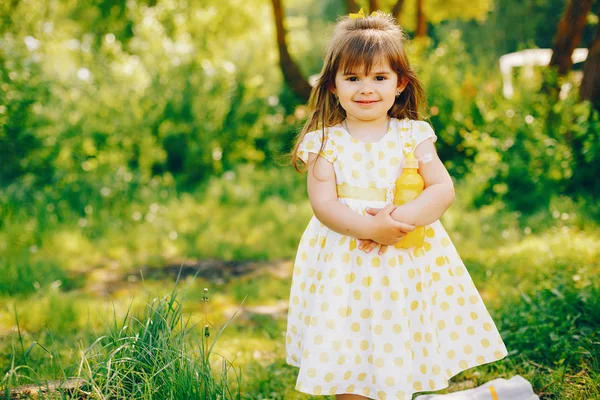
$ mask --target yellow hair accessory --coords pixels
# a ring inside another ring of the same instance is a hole
[[[364,13],[363,8],[361,8],[358,13],[350,13],[349,16],[352,19],[357,19],[364,18],[366,17]],[[372,16],[376,14],[376,11],[373,11],[370,15]]]

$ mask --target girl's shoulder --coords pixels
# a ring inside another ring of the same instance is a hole
[[[405,118],[402,119],[392,118],[392,123],[403,132],[411,132],[417,135],[425,134],[429,135],[433,133],[433,129],[430,123],[424,120],[420,120]]]
[[[403,141],[405,146],[416,148],[419,144],[428,139],[431,138],[433,142],[437,142],[437,136],[429,122],[428,121],[405,118],[403,119],[395,119],[396,125],[400,135],[401,140]]]
[[[324,129],[319,129],[307,132],[301,139],[297,150],[299,158],[306,163],[308,159],[308,153],[316,153],[322,156],[332,163],[337,159],[337,148],[335,140],[341,136],[341,133],[334,127],[327,127]]]
[[[431,126],[427,121],[423,120],[419,120],[407,118],[400,119],[396,118],[392,118],[392,123],[394,123],[398,126],[400,126],[404,127],[409,126],[415,128],[421,129],[425,127],[429,127]]]
[[[345,131],[340,124],[330,126],[323,129],[319,129],[307,132],[303,139],[308,140],[314,141],[320,143],[324,140],[326,143],[326,145],[335,145],[337,140],[339,141],[345,138]]]
[[[325,136],[325,138],[329,137],[330,136],[338,136],[338,134],[342,129],[340,124],[336,124],[336,125],[325,127],[324,129],[320,128],[312,131],[307,132],[305,136],[312,136],[312,137],[316,136],[321,137]]]

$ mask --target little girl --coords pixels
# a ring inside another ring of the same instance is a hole
[[[308,194],[314,213],[301,239],[294,264],[286,338],[286,363],[300,368],[295,390],[316,395],[336,394],[336,399],[411,399],[414,392],[438,390],[447,387],[450,378],[463,370],[501,359],[508,354],[499,333],[455,248],[438,219],[453,202],[454,190],[451,178],[437,155],[434,144],[437,138],[430,125],[419,118],[424,96],[421,85],[409,63],[403,46],[404,34],[390,15],[376,13],[366,17],[345,17],[338,22],[326,54],[323,68],[310,99],[311,113],[293,151],[294,166],[300,160],[308,166]],[[402,169],[405,148],[413,148],[426,189],[414,200],[398,207],[392,204],[394,184]],[[391,247],[416,226],[425,226],[424,246],[405,249]]]

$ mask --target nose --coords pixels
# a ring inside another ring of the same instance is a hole
[[[366,82],[361,85],[360,92],[362,94],[369,94],[373,93],[373,90],[369,83]]]

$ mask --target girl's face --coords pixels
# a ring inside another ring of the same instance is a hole
[[[337,73],[335,79],[335,88],[331,90],[338,95],[341,107],[346,111],[347,120],[373,121],[380,120],[387,117],[387,113],[394,104],[397,92],[403,90],[406,86],[407,82],[399,82],[397,73],[392,70],[387,60],[383,59],[378,63],[372,65],[368,75],[365,75],[364,68],[360,71],[353,71],[349,74],[344,74],[344,71],[340,68]]]

